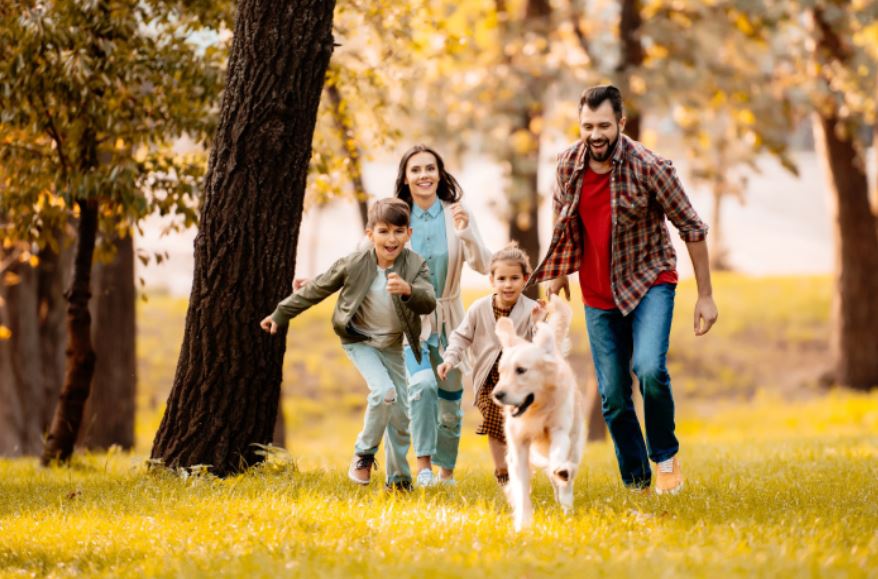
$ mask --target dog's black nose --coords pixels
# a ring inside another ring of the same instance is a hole
[[[493,395],[498,400],[502,400],[504,399],[506,395],[505,392],[499,392],[495,391]]]

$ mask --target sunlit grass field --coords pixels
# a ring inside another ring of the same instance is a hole
[[[832,394],[823,399],[787,404],[761,398],[747,409],[719,409],[709,421],[681,421],[680,428],[687,488],[679,497],[639,496],[620,488],[610,445],[591,444],[576,483],[576,512],[568,518],[551,502],[551,490],[542,475],[536,478],[536,526],[518,536],[511,530],[511,515],[491,475],[483,440],[465,435],[457,487],[421,489],[406,495],[385,493],[378,479],[365,489],[348,483],[344,474],[357,424],[346,419],[325,427],[298,428],[291,437],[291,455],[280,454],[246,474],[223,480],[203,475],[183,477],[166,472],[147,472],[142,457],[115,453],[77,457],[72,468],[39,469],[35,460],[0,461],[0,571],[5,576],[292,576],[535,577],[539,576],[706,577],[747,576],[776,577],[875,577],[878,570],[878,395]]]
[[[680,286],[670,354],[679,404],[678,425],[686,487],[680,497],[638,496],[621,488],[610,443],[589,444],[576,485],[576,512],[568,518],[553,504],[551,489],[541,473],[535,478],[535,527],[519,535],[511,530],[511,514],[493,478],[486,440],[471,433],[477,414],[465,395],[466,421],[455,487],[419,489],[410,494],[387,494],[382,487],[383,468],[368,488],[355,487],[344,476],[362,416],[364,386],[342,353],[328,323],[329,302],[293,321],[289,337],[284,382],[288,450],[270,452],[268,462],[242,475],[221,480],[208,475],[147,471],[145,461],[172,379],[182,332],[186,301],[154,296],[141,306],[139,341],[139,410],[135,453],[78,454],[70,468],[40,469],[33,459],[0,460],[0,576],[274,576],[537,577],[546,576],[695,577],[878,577],[878,396],[820,389],[815,376],[826,363],[829,281],[825,278],[751,279],[735,275],[716,278],[721,321],[707,339],[690,337],[694,285]],[[582,316],[574,326],[574,354],[587,361]]]

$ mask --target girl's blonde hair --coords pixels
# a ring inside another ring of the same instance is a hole
[[[502,249],[494,254],[490,262],[490,274],[493,275],[496,265],[501,262],[509,262],[514,263],[520,266],[523,274],[526,278],[530,276],[532,272],[532,268],[527,253],[518,246],[517,242],[513,241]]]

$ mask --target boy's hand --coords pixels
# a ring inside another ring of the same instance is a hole
[[[273,335],[277,333],[278,326],[271,316],[268,316],[260,322],[260,327],[265,331]]]
[[[712,297],[706,296],[704,297],[699,297],[696,303],[694,317],[694,330],[696,336],[701,336],[707,333],[718,319],[718,311]]]
[[[447,376],[449,371],[452,369],[449,363],[445,362],[439,365],[436,369],[437,374],[440,379],[445,380]]]
[[[449,208],[452,214],[454,225],[457,230],[461,231],[467,228],[469,219],[467,212],[461,205],[460,203],[454,203]]]
[[[407,296],[411,295],[411,286],[397,274],[392,272],[387,274],[387,282],[386,289],[391,294],[403,296]]]

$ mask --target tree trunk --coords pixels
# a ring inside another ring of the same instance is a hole
[[[632,88],[631,75],[642,66],[644,59],[644,52],[640,38],[642,25],[641,6],[640,0],[621,0],[621,9],[619,35],[621,43],[621,51],[620,60],[616,71],[620,79],[621,88],[626,104],[626,125],[625,132],[630,138],[639,141],[641,137],[641,116],[639,102],[639,97]]]
[[[855,148],[850,136],[840,137],[837,132],[838,121],[836,117],[819,115],[815,120],[815,140],[826,167],[833,204],[832,210],[836,251],[836,293],[834,298],[833,315],[832,349],[836,366],[836,382],[856,389],[867,390],[878,386],[878,313],[878,229],[870,207],[868,182],[861,157]]]
[[[329,84],[326,89],[329,99],[334,123],[339,133],[340,140],[342,144],[342,153],[348,160],[348,176],[351,182],[363,228],[365,229],[368,219],[368,197],[362,177],[362,156],[356,140],[353,125],[353,120],[350,115],[346,114],[342,96],[336,84]]]
[[[838,104],[831,97],[815,112],[814,133],[818,150],[826,168],[831,196],[836,250],[836,291],[833,310],[833,329],[831,345],[836,365],[836,382],[860,390],[878,387],[878,269],[878,232],[869,201],[869,188],[864,159],[855,146],[855,127],[848,125],[840,118]],[[815,47],[818,59],[845,66],[850,58],[850,52],[842,36],[826,20],[821,9],[815,9],[814,16],[816,39]]]
[[[509,148],[507,162],[510,168],[510,186],[507,194],[510,204],[509,238],[517,242],[530,258],[534,266],[540,255],[538,216],[539,204],[538,173],[542,132],[543,98],[548,83],[544,78],[534,77],[523,70],[519,74],[524,87],[523,93],[516,104],[517,108],[509,113],[514,117],[513,132],[527,135],[529,143],[525,151],[515,147]],[[552,9],[549,0],[528,0],[525,9],[523,30],[527,33],[548,38]],[[497,1],[496,5],[498,12],[504,15],[504,26],[508,26],[505,2]],[[524,292],[531,298],[538,298],[540,288],[533,286]],[[505,38],[515,33],[508,29],[504,33]]]
[[[44,466],[55,460],[66,462],[72,454],[83,415],[84,404],[88,396],[95,365],[95,355],[91,341],[91,316],[89,310],[91,272],[98,221],[98,202],[94,200],[80,200],[76,201],[80,210],[77,245],[72,283],[67,295],[68,304],[67,317],[68,338],[66,372],[65,379],[49,430],[41,460]]]
[[[332,28],[334,1],[300,0],[275,3],[240,0],[219,125],[207,175],[201,223],[195,243],[195,268],[182,348],[166,411],[152,448],[152,457],[173,468],[207,465],[219,477],[238,472],[261,460],[254,445],[271,443],[276,420],[285,342],[283,334],[274,336],[261,332],[258,323],[289,291],[289,282],[295,269],[295,255],[317,109],[333,44]]]
[[[11,339],[0,342],[0,456],[40,455],[44,437],[63,377],[65,336],[64,329],[64,304],[62,286],[68,255],[66,251],[60,256],[47,248],[39,254],[40,262],[36,269],[24,264],[14,264],[9,271],[20,280],[13,285],[0,285],[0,299],[4,304],[0,309],[0,322],[12,330]]]
[[[710,228],[711,241],[710,266],[711,271],[731,271],[731,267],[728,256],[728,251],[724,240],[721,213],[722,204],[725,197],[725,183],[722,177],[714,177],[712,195],[713,207],[712,218]]]
[[[95,263],[94,276],[95,298],[92,303],[93,326],[92,333],[97,359],[91,393],[86,404],[80,443],[91,449],[106,449],[113,445],[117,445],[127,450],[134,446],[134,432],[136,381],[136,325],[135,306],[136,296],[134,276],[134,247],[132,235],[115,240],[116,253],[111,263]]]

